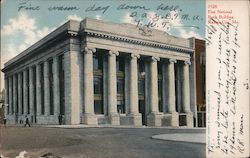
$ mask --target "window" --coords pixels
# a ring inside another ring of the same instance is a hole
[[[139,62],[138,67],[139,74],[140,73],[145,73],[145,63],[143,61],[139,60],[138,64]]]
[[[124,92],[125,80],[124,75],[125,67],[125,63],[124,58],[120,57],[118,57],[117,59],[116,57],[116,62],[117,78],[117,112],[120,114],[125,113],[125,109],[124,96]]]
[[[102,74],[103,68],[103,60],[106,59],[103,55],[105,53],[104,50],[98,49],[97,48],[97,52],[94,54],[93,59],[94,78],[94,110],[95,114],[104,114],[103,96],[103,72]]]
[[[102,59],[103,61],[102,56],[101,54],[94,54],[93,59],[93,69],[96,70],[102,70],[103,66],[103,62]]]
[[[161,97],[162,93],[162,80],[160,78],[158,81],[158,96]]]
[[[161,75],[162,73],[162,63],[160,62],[158,62],[157,67],[158,75]]]
[[[124,94],[124,79],[117,79],[117,94]]]
[[[102,94],[102,78],[96,77],[94,77],[94,94]]]
[[[124,113],[125,113],[125,107],[124,100],[117,100],[117,112],[121,114]]]
[[[116,60],[116,68],[117,72],[124,72],[125,68],[125,63],[124,58],[121,57],[117,57]]]
[[[140,95],[144,96],[145,90],[145,80],[138,80],[138,91],[139,95]]]

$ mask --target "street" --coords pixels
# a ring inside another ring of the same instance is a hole
[[[33,157],[38,157],[47,153],[51,153],[56,156],[61,157],[105,158],[148,158],[181,157],[205,157],[205,144],[181,142],[161,140],[152,139],[151,136],[160,134],[173,133],[200,133],[201,130],[183,129],[152,128],[84,128],[80,128],[76,129],[64,128],[34,127],[6,127],[8,128],[1,127],[0,148],[0,154],[6,157],[16,157],[21,151],[26,151],[28,156]],[[206,130],[202,130],[203,134]]]

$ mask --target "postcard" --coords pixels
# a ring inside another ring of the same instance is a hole
[[[15,157],[19,158],[38,157],[89,157],[93,158],[140,157],[146,158],[181,157],[249,157],[249,152],[249,49],[249,1],[245,0],[189,0],[151,0],[45,0],[1,0],[1,37],[0,110],[0,158]]]

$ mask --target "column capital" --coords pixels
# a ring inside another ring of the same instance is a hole
[[[154,62],[160,61],[160,57],[157,57],[153,56],[149,59]]]
[[[188,60],[187,60],[183,62],[185,63],[183,64],[187,65],[191,65],[191,62]]]
[[[169,63],[172,64],[177,63],[177,60],[175,59],[169,59]]]
[[[119,52],[114,50],[110,50],[109,53],[110,56],[115,56],[113,55],[118,56],[119,54]]]
[[[133,59],[139,59],[141,57],[139,56],[141,55],[132,53],[130,57]]]
[[[55,56],[54,55],[53,60],[58,60],[59,58],[59,56]]]
[[[84,53],[89,54],[91,54],[96,52],[96,49],[94,48],[85,47],[84,49]]]

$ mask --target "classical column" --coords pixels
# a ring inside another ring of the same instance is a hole
[[[186,112],[187,118],[186,116],[187,120],[187,126],[189,127],[193,127],[193,114],[190,109],[190,87],[189,83],[190,85],[189,78],[189,67],[191,64],[191,62],[189,61],[185,61],[183,67],[183,96],[182,94],[183,98],[183,107],[185,114]]]
[[[97,123],[97,119],[94,113],[94,93],[93,74],[93,53],[97,52],[96,51],[96,49],[92,49],[85,47],[84,54],[84,71],[83,69],[84,75],[84,96],[84,113],[83,115],[85,124],[91,124],[96,125]]]
[[[176,60],[174,59],[169,59],[168,70],[167,68],[168,84],[167,83],[168,91],[167,98],[168,102],[168,112],[171,113],[171,126],[179,126],[179,118],[178,118],[179,116],[177,112],[176,111],[176,103],[175,94],[176,96],[175,91],[175,74],[174,65],[176,62]]]
[[[41,76],[41,67],[38,63],[36,66],[36,103],[37,109],[36,107],[37,111],[37,114],[38,116],[41,115],[41,84],[40,80]]]
[[[158,105],[158,78],[157,65],[157,61],[161,60],[160,59],[156,57],[152,57],[150,61],[150,91],[151,89],[150,96],[150,112],[153,113],[157,113],[159,112]]]
[[[22,115],[22,109],[23,111],[22,106],[22,83],[23,85],[22,80],[22,73],[18,73],[18,114],[21,115]]]
[[[138,108],[138,76],[137,61],[140,57],[139,55],[135,54],[131,54],[130,63],[130,67],[129,72],[130,70],[129,83],[129,96],[130,102],[129,100],[130,105],[130,109],[129,114],[131,117],[133,124],[133,125],[138,126],[142,125],[142,118],[140,113],[139,115]]]
[[[6,117],[9,113],[8,114],[9,109],[8,111],[9,105],[9,83],[8,85],[9,81],[9,77],[5,77],[5,101],[4,99],[5,102],[4,107],[5,111],[5,115]]]
[[[54,101],[53,99],[54,103],[54,115],[58,116],[60,112],[60,96],[59,81],[59,57],[57,56],[56,55],[53,59],[53,91]]]
[[[44,63],[44,102],[45,114],[46,116],[50,115],[50,94],[49,79],[49,62],[47,59]]]
[[[168,99],[168,108],[169,106],[168,110],[170,113],[175,112],[176,112],[175,107],[176,102],[175,97],[175,78],[174,63],[176,63],[176,60],[174,59],[169,59],[168,70],[168,97],[167,95]]]
[[[110,120],[112,125],[120,125],[120,120],[119,116],[117,112],[117,84],[116,67],[116,56],[120,55],[119,54],[119,52],[115,51],[109,51],[108,62],[108,97],[108,105]]]
[[[31,67],[29,67],[29,103],[30,113],[31,117],[34,117],[34,98],[35,100],[34,95],[34,79],[33,68]],[[34,119],[30,120],[33,121],[33,120]]]
[[[24,115],[27,115],[28,113],[28,87],[27,83],[28,79],[28,75],[27,70],[24,70],[23,73],[23,102],[24,106],[23,104],[24,111],[23,109],[24,113]]]
[[[83,66],[82,62],[83,62],[80,57],[82,55],[79,47],[73,47],[77,49],[70,50],[64,53],[64,85],[65,89],[64,93],[65,99],[65,123],[68,124],[79,124],[81,123],[80,112],[82,108],[82,100],[83,96],[81,96],[81,91],[83,91],[83,90],[80,85],[82,78],[80,78],[82,72],[81,72],[79,68]],[[89,93],[85,95],[89,96]]]
[[[149,62],[150,62],[149,68],[150,78],[149,84],[150,90],[149,94],[150,106],[149,112],[150,112],[147,117],[147,122],[148,126],[161,126],[161,115],[159,114],[158,103],[158,77],[157,66],[157,62],[161,59],[158,57],[151,57]]]
[[[183,108],[185,113],[191,112],[190,111],[190,92],[189,77],[189,65],[192,64],[188,61],[185,61],[183,67],[183,105],[184,103]]]
[[[13,112],[16,118],[17,112],[17,76],[15,75],[13,75]]]

